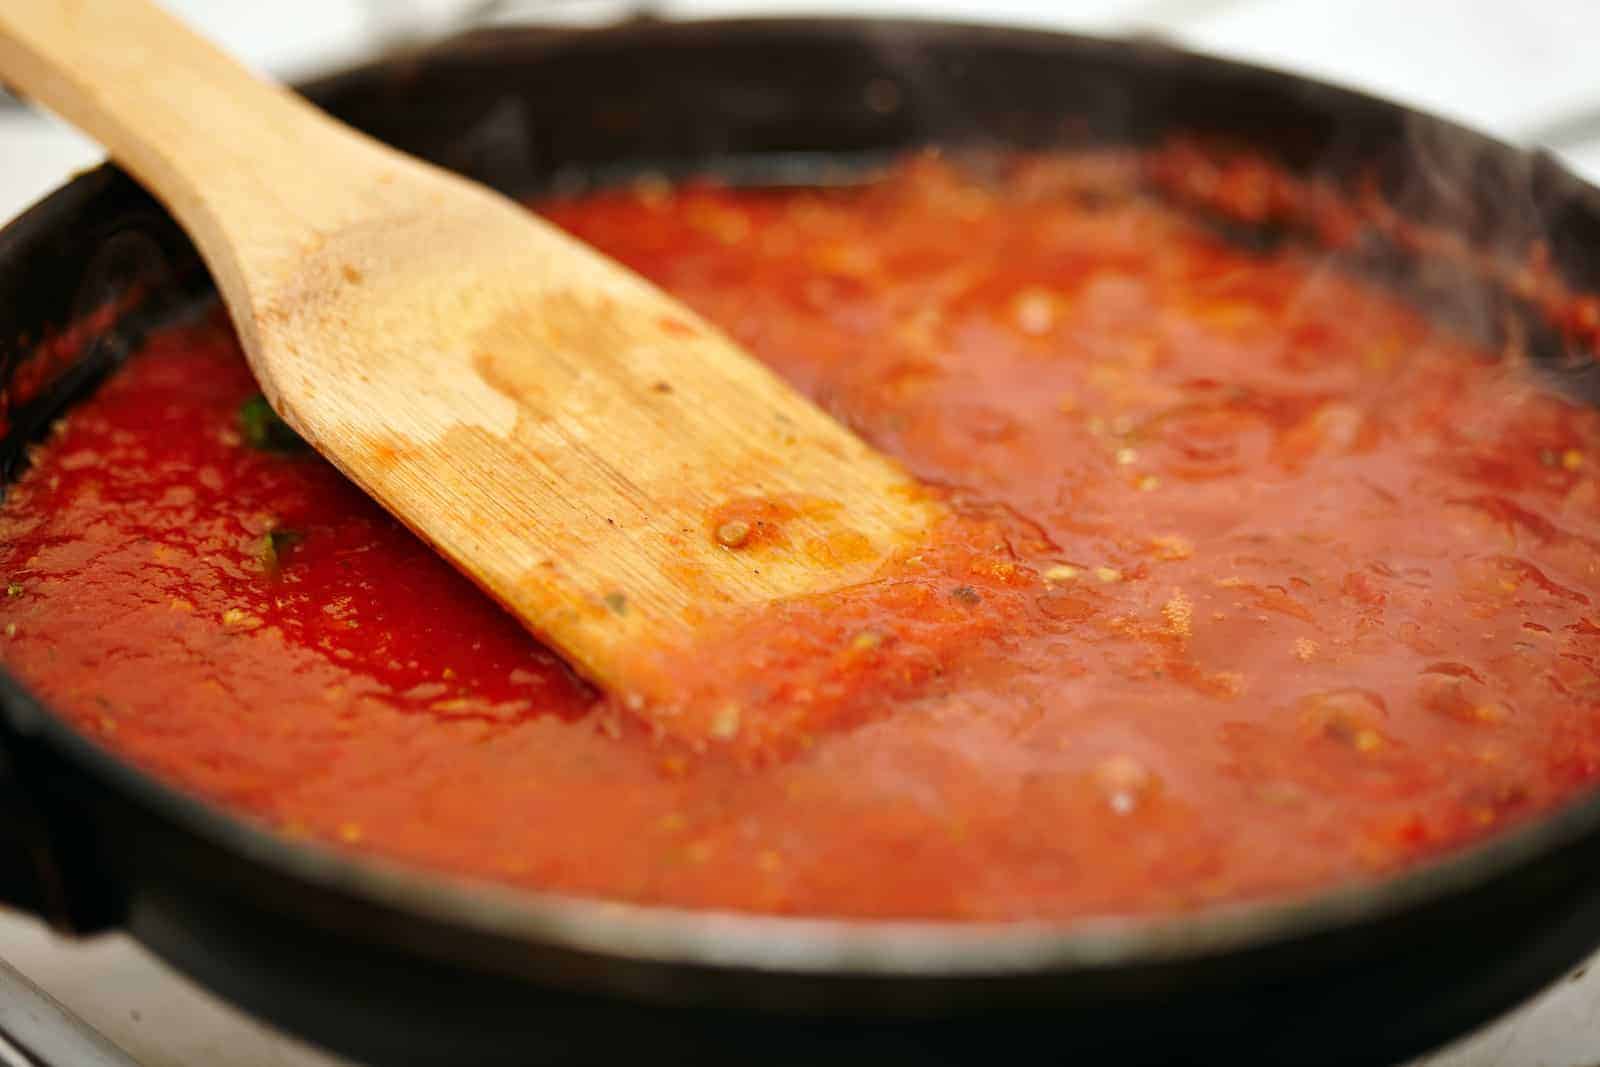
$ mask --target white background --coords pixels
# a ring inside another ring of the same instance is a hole
[[[1008,22],[1104,33],[1157,32],[1201,50],[1270,63],[1371,90],[1433,110],[1518,143],[1538,143],[1587,114],[1600,115],[1600,0],[1162,0],[881,0],[868,4],[779,4],[745,0],[665,0],[648,5],[653,13],[680,17],[765,13],[907,14]],[[0,913],[0,957],[12,963],[147,1067],[325,1067],[340,1062],[268,1031],[168,972],[121,935],[82,944],[62,943],[25,919]],[[607,0],[528,0],[498,3],[474,0],[167,0],[253,64],[285,78],[300,76],[450,29],[470,10],[488,11],[489,19],[594,22],[636,9]],[[1533,1003],[1487,1030],[1413,1065],[1431,1067],[1586,1067],[1600,1061],[1600,967],[1580,980],[1562,982]],[[0,221],[11,216],[101,156],[94,146],[50,120],[14,108],[0,110]],[[1562,145],[1571,166],[1600,182],[1600,135],[1588,142]]]

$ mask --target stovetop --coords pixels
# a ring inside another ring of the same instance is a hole
[[[124,935],[107,935],[82,943],[62,943],[29,919],[0,911],[0,952],[13,970],[0,963],[0,1067],[357,1067],[349,1061],[308,1046],[259,1023],[168,968]],[[1600,1058],[1600,958],[1600,954],[1533,1001],[1476,1034],[1410,1064],[1405,1067],[1592,1067]],[[47,1051],[35,1058],[9,1058],[4,1033]]]
[[[640,9],[670,18],[783,13],[910,15],[1007,22],[1106,33],[1154,32],[1199,49],[1282,67],[1368,89],[1460,120],[1508,140],[1556,147],[1573,168],[1600,183],[1600,70],[1589,44],[1600,40],[1600,5],[1591,0],[1543,0],[1513,5],[1453,0],[1151,0],[887,0],[785,3],[755,0],[277,0],[163,0],[259,66],[290,79],[466,25],[519,20],[577,23],[605,21]],[[227,1005],[168,968],[127,937],[113,934],[85,942],[60,940],[26,917],[0,912],[0,1067],[352,1067],[348,1062],[284,1036]],[[1600,1060],[1600,966],[1584,966],[1518,1011],[1409,1067],[1589,1067]],[[0,220],[6,219],[100,157],[98,148],[56,123],[0,102]]]

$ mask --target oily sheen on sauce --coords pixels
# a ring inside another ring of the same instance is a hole
[[[1512,354],[1484,350],[1305,250],[1247,253],[1138,189],[1125,165],[1101,156],[1018,159],[972,172],[928,155],[853,190],[744,190],[654,182],[536,206],[548,217],[686,300],[951,504],[949,522],[863,587],[770,609],[655,659],[677,699],[646,717],[595,692],[322,461],[263,430],[254,385],[222,315],[163,331],[57,428],[0,511],[0,661],[84,730],[161,777],[291,834],[514,885],[642,902],[791,914],[985,919],[1163,912],[1301,890],[1392,870],[1547,810],[1600,778],[1600,417],[1538,389]],[[758,557],[807,501],[744,500],[706,518],[704,536]]]

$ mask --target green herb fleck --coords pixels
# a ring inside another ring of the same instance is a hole
[[[605,594],[603,601],[608,609],[618,616],[624,616],[627,611],[627,600],[624,594],[617,592]]]
[[[968,605],[977,605],[981,600],[981,595],[970,586],[963,585],[953,588],[950,593],[951,598]]]
[[[306,443],[272,409],[263,395],[256,394],[245,401],[239,408],[237,419],[241,435],[245,443],[258,450],[280,453],[291,453],[306,450]]]
[[[24,588],[20,583],[14,582],[10,582],[6,587],[6,595],[11,598],[16,598],[21,597],[24,593]]]
[[[293,547],[304,540],[303,532],[291,529],[275,528],[262,537],[258,555],[263,573],[275,577],[280,571],[286,556]]]

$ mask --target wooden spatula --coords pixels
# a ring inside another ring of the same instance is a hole
[[[633,693],[642,643],[679,641],[697,626],[781,598],[832,590],[866,579],[899,547],[922,536],[935,513],[907,474],[818,410],[708,324],[634,274],[558,232],[503,196],[395,151],[335,122],[283,87],[258,79],[146,0],[0,0],[0,77],[94,136],[180,219],[211,267],[266,396],[286,421],[332,462],[597,682]]]

